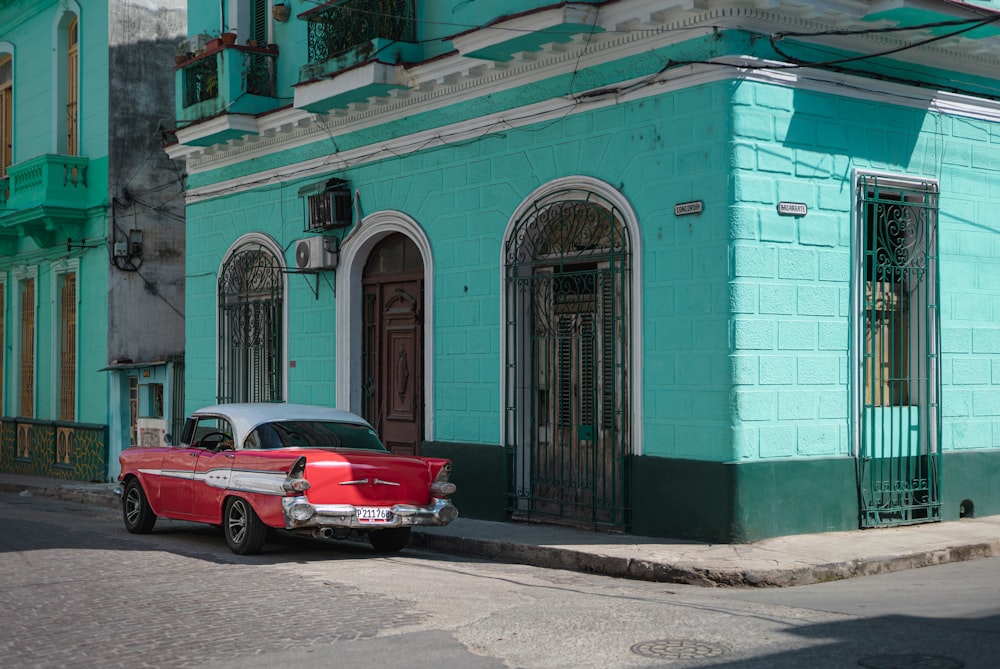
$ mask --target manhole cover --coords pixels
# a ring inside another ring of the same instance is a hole
[[[726,652],[726,648],[718,644],[684,639],[666,639],[662,640],[648,641],[635,644],[631,647],[631,651],[636,654],[645,657],[661,659],[695,659],[717,657],[722,655]]]
[[[867,669],[960,669],[964,666],[964,662],[950,657],[918,654],[897,654],[895,655],[880,655],[867,657],[859,660],[858,664]]]

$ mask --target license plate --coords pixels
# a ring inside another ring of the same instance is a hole
[[[356,507],[356,514],[357,520],[362,523],[385,523],[390,522],[391,518],[390,507]]]

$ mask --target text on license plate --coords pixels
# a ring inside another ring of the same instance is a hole
[[[385,523],[390,521],[391,513],[389,507],[356,507],[356,516],[358,521],[365,523]]]

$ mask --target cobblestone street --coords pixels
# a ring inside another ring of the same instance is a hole
[[[278,533],[259,556],[234,556],[218,529],[160,519],[151,535],[127,534],[117,509],[33,495],[0,492],[0,665],[5,669],[101,669],[121,667],[259,669],[281,666],[416,669],[439,666],[467,669],[588,669],[627,668],[840,669],[859,666],[995,669],[998,664],[1000,558],[983,559],[790,588],[714,588],[640,581],[455,556],[410,547],[393,556],[376,555],[367,543],[311,540]]]
[[[220,535],[208,528],[176,523],[184,533],[184,551],[174,549],[178,536],[163,533],[139,538],[123,533],[117,511],[31,498],[18,498],[0,512],[0,619],[4,620],[0,649],[3,667],[101,666],[106,667],[192,667],[266,651],[303,650],[340,641],[373,637],[381,630],[404,626],[413,613],[406,601],[362,593],[352,587],[291,571],[281,564],[282,551],[268,557],[244,558],[230,555]],[[318,550],[315,543],[288,539],[299,558],[328,560],[370,558],[365,547],[346,545],[340,551]],[[75,526],[55,524],[64,517],[44,511],[55,506],[71,511]]]

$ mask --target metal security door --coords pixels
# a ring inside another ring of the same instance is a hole
[[[940,520],[940,362],[936,232],[937,185],[862,175],[858,190],[860,238],[864,242],[860,282],[863,290],[859,315],[861,352],[859,358],[861,383],[860,442],[858,460],[862,528]]]
[[[576,524],[622,528],[627,525],[626,462],[627,456],[628,246],[626,233],[612,207],[593,194],[563,193],[580,199],[555,198],[538,204],[519,221],[507,245],[507,407],[508,492],[514,517],[543,518]]]

